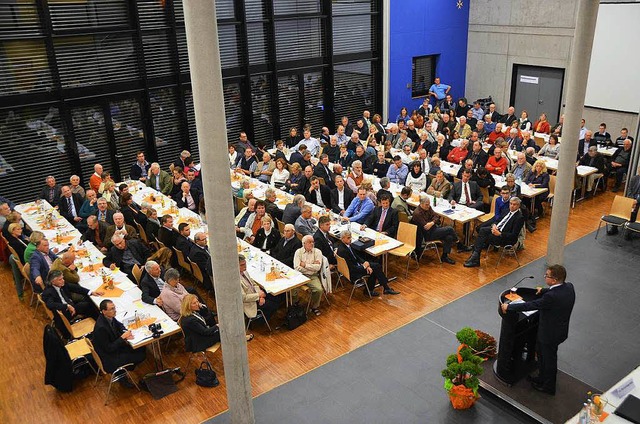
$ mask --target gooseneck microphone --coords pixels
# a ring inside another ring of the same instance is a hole
[[[526,279],[534,279],[534,278],[533,274],[532,276],[528,276],[524,277],[517,282],[511,289],[512,292],[515,292],[517,290],[517,286],[523,281]]]

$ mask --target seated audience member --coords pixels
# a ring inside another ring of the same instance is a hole
[[[177,321],[180,317],[180,306],[183,298],[190,293],[180,282],[180,274],[178,270],[170,268],[165,271],[164,278],[165,283],[160,293],[160,298],[162,301],[162,307],[169,317],[175,321]],[[199,313],[209,325],[214,325],[215,321],[213,316],[205,304],[200,303]]]
[[[89,180],[89,187],[97,193],[102,194],[101,187],[105,182],[103,178],[104,170],[101,164],[94,164],[94,172],[91,176]]]
[[[441,226],[441,221],[439,216],[432,210],[429,197],[424,193],[420,195],[420,201],[419,205],[415,210],[411,218],[411,223],[416,225],[418,229],[416,244],[416,255],[419,258],[423,250],[423,241],[430,241],[439,240],[443,242],[443,247],[441,261],[451,264],[455,264],[455,261],[449,257],[451,249],[457,238],[455,231],[452,226]]]
[[[561,146],[558,142],[557,136],[552,134],[549,138],[549,141],[542,147],[538,153],[538,157],[548,157],[552,159],[557,159],[559,155]]]
[[[486,188],[488,191],[489,197],[492,197],[495,193],[495,180],[491,174],[484,168],[480,167],[477,171],[474,179],[480,188]]]
[[[145,228],[147,220],[146,214],[142,211],[141,206],[134,202],[133,197],[131,193],[123,193],[120,198],[120,211],[124,217],[125,223],[132,227],[132,228],[137,229],[138,222],[143,228]]]
[[[142,266],[146,261],[150,253],[147,247],[138,239],[133,239],[128,240],[121,234],[114,234],[111,239],[112,245],[103,260],[103,265],[113,270],[117,267],[128,276],[130,280],[135,281],[132,271],[134,265]]]
[[[276,140],[275,145],[275,153],[274,160],[277,162],[278,159],[283,159],[287,164],[287,153],[285,149],[285,148],[289,148],[289,146],[285,146],[285,143],[281,140]]]
[[[376,196],[376,204],[379,204],[379,199],[380,199],[382,195],[388,195],[390,198],[392,202],[394,197],[390,189],[391,185],[390,180],[386,177],[384,177],[379,180],[379,184],[381,188],[377,191]]]
[[[80,177],[76,175],[72,175],[70,178],[70,185],[69,187],[72,193],[75,194],[79,195],[81,200],[84,200],[86,195],[85,190],[80,184]]]
[[[547,120],[547,115],[544,113],[542,113],[539,118],[534,124],[531,130],[535,133],[533,134],[538,133],[549,134],[551,128],[549,123]]]
[[[82,241],[88,241],[92,243],[103,253],[107,253],[107,243],[108,239],[106,238],[108,226],[105,222],[98,221],[97,217],[92,215],[87,218],[87,229],[84,233],[81,238]]]
[[[238,255],[243,305],[245,315],[249,318],[256,318],[259,309],[262,313],[267,322],[278,309],[280,302],[277,297],[264,291],[252,280],[247,271],[246,258],[242,255]],[[290,261],[293,262],[293,253]],[[296,237],[296,241],[300,242]]]
[[[312,207],[306,204],[301,207],[301,214],[296,220],[294,226],[296,231],[304,236],[305,235],[312,235],[318,230],[317,222],[312,216]]]
[[[323,154],[327,154],[330,162],[335,164],[339,162],[341,151],[340,147],[337,142],[337,139],[333,134],[330,138],[329,144],[323,148]]]
[[[200,313],[201,305],[196,295],[188,294],[182,298],[180,309],[180,326],[183,330],[185,342],[185,350],[188,352],[200,352],[204,351],[215,344],[220,342],[220,332],[217,324],[209,325],[205,319]]]
[[[361,229],[369,227],[378,232],[389,236],[395,238],[397,234],[399,223],[398,213],[396,209],[391,208],[391,196],[384,194],[379,198],[380,206],[374,208],[373,212],[369,216],[366,221],[361,227]]]
[[[470,159],[466,159],[460,168],[457,173],[456,178],[461,179],[463,173],[465,169],[470,171],[471,173],[471,180],[475,180],[475,170],[473,161]]]
[[[494,154],[489,158],[485,167],[491,174],[502,176],[508,169],[508,160],[502,156],[502,150],[499,146],[494,149]]]
[[[277,158],[275,162],[275,167],[273,171],[271,176],[270,183],[277,188],[283,188],[290,176],[290,174],[287,168],[287,164],[285,159],[281,158]]]
[[[158,231],[158,240],[166,247],[171,249],[175,246],[178,234],[173,228],[173,217],[167,213],[166,215],[162,216],[160,220],[161,226]]]
[[[277,244],[281,237],[281,236],[277,228],[276,229],[272,220],[269,216],[265,216],[262,220],[262,227],[258,231],[252,243],[255,247],[260,249],[260,250],[269,254],[271,249]]]
[[[302,246],[301,241],[296,236],[294,224],[285,224],[283,236],[275,246],[271,250],[270,255],[275,259],[292,268],[293,268],[293,258],[295,251]]]
[[[318,229],[313,236],[316,248],[320,249],[323,255],[328,261],[331,267],[337,265],[337,261],[335,257],[335,247],[330,235],[329,232],[331,225],[331,218],[328,216],[320,216],[318,224]]]
[[[324,153],[320,155],[319,163],[314,167],[313,175],[317,177],[322,178],[325,184],[331,189],[335,187],[333,179],[334,179],[335,175],[330,169],[329,156]]]
[[[145,159],[145,155],[143,151],[138,151],[136,156],[137,158],[136,162],[133,163],[130,170],[130,178],[133,180],[138,180],[142,182],[146,182],[149,172],[151,166]]]
[[[395,197],[391,205],[392,208],[399,212],[404,212],[409,219],[411,216],[411,211],[407,202],[407,200],[411,197],[412,193],[412,189],[409,187],[403,187],[399,195]]]
[[[526,161],[526,154],[523,152],[518,152],[516,156],[516,161],[508,172],[514,175],[516,179],[520,179],[522,181],[526,180],[532,168],[530,164]]]
[[[459,146],[452,149],[449,153],[447,157],[447,161],[455,164],[459,164],[467,157],[469,152],[468,147],[469,141],[466,139],[462,139]]]
[[[54,207],[57,206],[61,195],[61,190],[60,186],[56,184],[55,177],[51,176],[47,176],[45,182],[45,186],[40,193],[39,198],[45,200]]]
[[[147,218],[147,224],[146,222],[145,232],[149,241],[153,241],[157,239],[159,230],[161,225],[159,220],[157,210],[154,208],[150,207],[146,209],[145,214]]]
[[[510,197],[520,197],[521,191],[520,185],[516,183],[516,179],[515,175],[510,173],[505,176],[506,187],[509,189],[510,193]]]
[[[194,236],[194,242],[188,255],[188,258],[199,267],[203,276],[203,285],[206,290],[212,290],[213,286],[212,275],[213,275],[211,257],[207,243],[207,235],[203,232],[197,232]]]
[[[168,196],[175,199],[181,190],[182,183],[187,181],[183,168],[175,165],[172,171],[173,176],[172,181],[172,189]]]
[[[183,150],[180,154],[180,155],[173,164],[174,166],[174,170],[177,166],[178,167],[182,168],[183,170],[187,167],[189,163],[186,159],[191,157],[191,153],[187,150]]]
[[[500,190],[499,196],[496,197],[495,202],[495,208],[494,213],[494,217],[476,227],[476,231],[479,231],[480,228],[489,227],[500,222],[503,217],[508,213],[509,209],[509,201],[511,197],[511,191],[508,185],[504,185]]]
[[[509,201],[509,211],[498,223],[494,224],[490,227],[485,227],[480,229],[471,255],[464,264],[465,267],[476,267],[480,266],[480,255],[482,251],[490,245],[498,246],[513,245],[518,241],[518,237],[524,224],[525,220],[520,210],[521,199],[514,197]]]
[[[305,195],[307,201],[323,208],[327,209],[331,209],[331,192],[330,188],[326,185],[320,184],[320,179],[316,176],[312,176],[310,179],[310,185]]]
[[[85,219],[92,215],[97,216],[98,212],[98,199],[95,191],[91,190],[86,190],[86,198],[83,202],[79,212],[79,216]]]
[[[198,203],[204,197],[203,186],[201,177],[201,173],[198,173],[194,168],[190,168],[186,173],[187,177],[187,181],[190,185],[191,190],[197,191],[198,195]]]
[[[26,248],[23,257],[20,259],[24,259],[24,264],[29,263],[31,258],[33,254],[37,249],[36,247],[40,240],[44,239],[45,237],[43,233],[39,231],[33,231],[29,238],[29,243]]]
[[[265,191],[265,198],[264,202],[266,207],[266,211],[268,215],[269,215],[274,219],[282,220],[283,212],[278,206],[277,201],[276,189],[272,188],[273,187],[268,187]]]
[[[343,215],[344,213],[351,203],[353,201],[354,195],[353,191],[347,187],[345,187],[345,182],[343,177],[339,174],[335,176],[334,181],[336,188],[332,189],[331,194],[331,200],[332,208],[333,212],[338,214]]]
[[[43,237],[41,240],[35,243],[36,249],[31,256],[29,261],[30,265],[30,282],[31,280],[33,290],[37,293],[41,293],[44,289],[46,280],[51,266],[57,257],[53,251],[49,249],[49,241]]]
[[[408,143],[403,145],[402,150],[402,151],[398,153],[398,155],[401,159],[402,163],[408,166],[412,161],[412,145]],[[410,142],[410,139],[406,139],[409,140]]]
[[[285,183],[284,187],[282,189],[292,194],[298,194],[301,186],[304,184],[304,173],[302,172],[302,168],[298,162],[292,163],[289,167],[289,176]]]
[[[623,176],[627,172],[631,158],[632,143],[629,138],[625,140],[622,148],[618,148],[612,157],[611,162],[611,168],[615,173],[616,180],[613,190],[612,188],[613,193],[618,191],[622,183]]]
[[[405,185],[411,187],[415,191],[420,192],[426,190],[428,180],[426,175],[422,170],[421,164],[419,161],[415,161],[410,164],[410,171],[406,178]]]
[[[524,182],[532,188],[549,188],[550,177],[547,171],[546,165],[541,159],[535,162],[532,170]],[[538,216],[542,217],[544,214],[542,203],[546,200],[547,196],[546,192],[535,197],[535,208],[538,212]]]
[[[248,176],[252,175],[252,167],[255,171],[255,167],[257,164],[257,160],[254,154],[253,148],[247,147],[244,151],[242,155],[239,155],[236,163],[234,169],[236,173],[242,174]]]
[[[522,140],[518,143],[516,143],[510,147],[510,148],[519,152],[525,152],[528,147],[535,148],[536,146],[535,141],[531,138],[531,134],[530,131],[522,131]]]
[[[351,203],[345,212],[342,216],[345,219],[352,222],[356,222],[362,224],[367,220],[369,215],[373,210],[375,206],[373,202],[368,198],[366,189],[361,187],[357,192],[357,196]]]
[[[163,303],[160,297],[160,294],[165,284],[164,277],[164,272],[161,266],[156,261],[149,259],[144,266],[145,271],[142,276],[140,283],[140,288],[142,292],[142,301],[148,304],[154,304],[161,307]]]
[[[60,311],[70,322],[79,316],[97,318],[98,314],[96,309],[92,302],[86,297],[90,295],[102,296],[105,293],[101,291],[91,291],[77,284],[65,284],[65,280],[62,271],[57,270],[53,270],[48,274],[47,286],[42,293],[42,298],[48,309],[54,313],[54,318],[57,328],[62,329],[66,334],[66,328],[55,311]],[[78,301],[73,301],[71,293],[80,295],[82,300]]]
[[[178,208],[186,208],[194,212],[198,213],[198,203],[201,195],[198,191],[191,188],[190,184],[186,180],[181,184],[179,192],[175,194],[174,199]]]
[[[23,227],[18,223],[13,222],[8,227],[8,237],[6,237],[8,243],[10,247],[14,249],[18,255],[17,259],[21,262],[23,262],[24,254],[26,250],[29,243],[29,238],[23,234]]]
[[[194,244],[194,243],[190,238],[191,229],[189,224],[185,222],[179,224],[178,229],[179,236],[176,239],[176,248],[184,254],[185,261]]]
[[[466,160],[473,160],[473,168],[475,169],[480,166],[485,166],[489,158],[487,153],[483,150],[481,141],[475,141],[472,146],[472,148],[467,155]]]
[[[339,164],[343,167],[348,169],[352,164],[354,155],[354,152],[348,150],[346,144],[344,144],[339,146],[339,153],[337,161],[335,163]]]
[[[388,284],[388,280],[381,267],[378,263],[366,261],[352,249],[351,244],[352,237],[351,232],[347,230],[342,232],[340,236],[342,243],[338,248],[337,254],[344,259],[348,266],[352,283],[364,276],[368,275],[367,286],[364,290],[364,295],[379,296],[379,293],[375,289],[376,283],[380,283],[384,289],[384,294],[395,295],[401,293],[391,288]]]
[[[146,185],[158,191],[165,195],[170,195],[173,189],[173,180],[171,175],[165,171],[161,169],[159,163],[152,163],[149,170],[150,171],[148,177],[146,181]]]
[[[83,199],[77,194],[72,193],[69,186],[62,186],[61,191],[61,196],[58,203],[60,215],[81,231],[83,231],[86,227],[86,223],[80,215],[80,209],[83,203]]]
[[[404,185],[408,174],[409,173],[409,169],[407,165],[403,163],[402,159],[399,155],[395,155],[393,159],[393,163],[389,167],[386,175],[390,181],[397,184]]]
[[[447,198],[451,190],[452,185],[445,177],[444,171],[440,170],[436,174],[435,178],[433,178],[427,192],[429,195],[436,196],[440,198]]]
[[[96,216],[99,221],[104,222],[110,225],[114,224],[113,219],[114,211],[108,209],[108,204],[107,200],[101,197],[97,201],[97,206],[98,210]]]
[[[377,161],[372,164],[372,174],[379,178],[386,177],[389,167],[389,163],[386,161],[384,152],[379,151],[381,152],[377,152]]]
[[[114,212],[119,210],[119,196],[116,190],[116,186],[114,182],[109,180],[105,183],[104,187],[104,191],[102,194],[102,198],[106,200],[108,209],[114,211]]]
[[[262,161],[257,163],[252,175],[260,181],[268,184],[275,168],[275,162],[271,159],[271,155],[266,152],[262,156]]]
[[[615,147],[622,148],[624,145],[625,140],[629,139],[632,143],[634,140],[633,136],[628,135],[628,129],[623,127],[620,131],[620,135],[615,141],[615,143],[611,143],[612,147]]]
[[[254,198],[251,198],[246,202],[246,206],[241,209],[238,213],[235,218],[236,232],[240,232],[242,227],[246,224],[246,222],[249,217],[255,210],[255,204],[258,200]]]
[[[592,195],[594,182],[598,179],[603,177],[605,172],[605,160],[602,154],[598,152],[596,146],[591,146],[588,151],[588,154],[584,156],[578,161],[576,165],[590,166],[591,167],[597,168],[597,172],[589,175],[587,178],[587,194]]]
[[[106,237],[106,245],[109,249],[111,246],[111,237],[115,234],[119,234],[123,235],[127,239],[138,239],[138,234],[134,227],[125,223],[124,216],[121,212],[118,212],[113,215],[114,224],[108,227],[105,237]]]
[[[305,285],[310,289],[310,307],[312,312],[317,316],[321,314],[319,307],[323,291],[324,290],[321,283],[319,274],[322,270],[323,255],[319,249],[314,247],[314,240],[313,235],[309,234],[302,237],[302,247],[295,251],[293,260],[294,268],[310,279]],[[298,304],[298,290],[294,289],[292,293],[293,304]]]
[[[346,182],[348,187],[355,193],[358,189],[364,180],[363,166],[361,161],[356,160],[351,164],[352,168],[351,172],[347,176]]]
[[[5,238],[9,238],[9,233],[8,229],[9,225],[14,223],[20,225],[23,229],[23,234],[28,237],[32,232],[22,219],[21,213],[16,210],[10,212],[6,219],[6,220],[2,227],[2,234]]]
[[[75,264],[76,255],[74,251],[66,251],[51,264],[50,271],[61,271],[66,284],[71,286],[79,284],[80,278],[78,274],[78,270]],[[74,292],[71,297],[75,301],[81,301],[83,296],[77,296]]]
[[[499,138],[503,138],[504,134],[502,130],[503,126],[503,124],[501,123],[497,123],[494,130],[488,135],[485,141],[489,143],[490,144],[494,144],[497,139]]]
[[[108,299],[104,299],[99,305],[100,313],[96,322],[93,333],[93,344],[106,372],[111,373],[121,366],[128,364],[134,364],[134,367],[145,360],[146,356],[146,348],[133,349],[127,341],[134,337],[130,330],[127,330],[125,326],[116,319],[116,308],[114,302]],[[121,384],[128,386],[133,384],[126,379],[120,379]]]
[[[250,215],[245,225],[242,230],[244,234],[244,239],[251,243],[252,243],[255,236],[258,231],[262,226],[262,220],[265,216],[269,216],[266,213],[266,206],[263,200],[258,200],[255,205],[255,212]]]
[[[299,194],[293,197],[292,202],[286,205],[283,212],[282,221],[285,224],[294,224],[299,216],[301,212],[301,208],[305,203],[305,198],[303,195]]]
[[[0,202],[0,228],[3,227],[6,222],[7,218],[12,211],[9,204],[6,202]]]

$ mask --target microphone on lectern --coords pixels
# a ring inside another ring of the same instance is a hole
[[[517,282],[511,289],[512,292],[515,292],[517,290],[517,286],[523,281],[526,279],[532,279],[534,278],[533,274],[532,276],[528,276],[524,277]]]

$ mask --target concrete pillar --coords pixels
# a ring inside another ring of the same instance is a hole
[[[215,274],[215,287],[218,315],[221,331],[222,350],[228,403],[232,422],[237,424],[254,423],[254,419],[245,332],[242,300],[234,225],[233,203],[230,186],[231,182],[227,154],[227,141],[222,78],[218,42],[217,25],[214,0],[190,0],[184,2],[184,12],[199,150],[201,159],[212,263]]]
[[[596,23],[599,5],[599,0],[579,0],[575,33],[568,76],[566,103],[561,152],[558,167],[552,216],[547,248],[547,264],[563,264],[563,255],[574,181],[575,166],[578,143],[578,137],[584,102]]]

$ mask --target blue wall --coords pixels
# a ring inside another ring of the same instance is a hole
[[[411,88],[406,88],[412,77],[412,57],[437,54],[436,73],[441,78],[441,82],[452,86],[451,93],[454,99],[464,96],[466,67],[469,14],[469,0],[462,0],[463,8],[457,9],[457,0],[390,0],[390,35],[389,110],[387,116],[390,120],[394,120],[403,106],[409,110],[416,109],[421,105],[423,99],[411,99]]]

